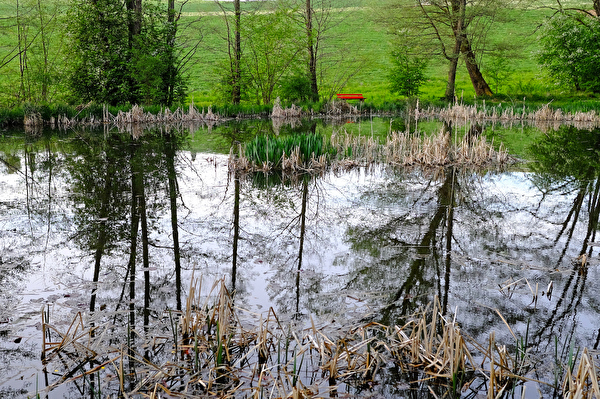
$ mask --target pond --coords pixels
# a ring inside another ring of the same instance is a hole
[[[272,315],[291,329],[321,328],[332,333],[363,322],[403,326],[409,317],[433,302],[439,303],[440,313],[454,319],[471,339],[487,347],[492,332],[496,343],[513,350],[521,344],[529,357],[528,381],[517,385],[512,394],[525,397],[556,396],[563,381],[554,379],[559,367],[585,348],[595,352],[600,341],[600,261],[598,257],[600,202],[600,130],[562,126],[542,132],[532,127],[479,126],[486,136],[505,142],[512,153],[529,161],[499,170],[452,166],[440,169],[404,168],[375,164],[346,170],[337,168],[310,175],[285,176],[275,173],[232,174],[227,164],[230,148],[264,132],[322,132],[326,135],[342,130],[383,139],[396,120],[377,118],[332,125],[319,121],[272,127],[270,121],[235,122],[219,126],[157,127],[131,133],[113,128],[42,132],[35,135],[5,130],[0,137],[0,397],[117,397],[121,383],[134,388],[141,378],[130,373],[125,384],[107,370],[119,361],[92,363],[90,354],[83,355],[72,349],[49,361],[41,357],[61,340],[97,328],[86,340],[106,334],[112,346],[149,348],[142,337],[168,340],[197,287],[201,297],[216,296],[212,286],[222,283],[249,325]],[[334,395],[417,397],[430,391],[391,364],[368,386],[341,381]],[[475,375],[471,380],[483,380],[478,388],[466,385],[462,397],[485,393],[485,381]],[[90,343],[87,349],[97,355],[102,349]],[[253,391],[241,389],[239,396],[250,396]],[[469,129],[456,126],[456,135]],[[435,129],[440,122],[425,122]]]

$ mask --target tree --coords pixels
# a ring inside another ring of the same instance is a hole
[[[257,101],[266,104],[271,102],[274,92],[282,77],[286,75],[302,50],[300,44],[296,39],[298,33],[291,28],[293,10],[281,1],[266,3],[265,7],[261,12],[247,17],[247,22],[242,29],[247,40],[246,49],[246,55],[243,61],[244,69],[250,77],[251,87],[256,94]]]
[[[156,103],[169,105],[184,97],[185,83],[181,75],[181,64],[176,55],[176,41],[177,27],[173,1],[169,3],[166,9],[158,3],[148,1],[143,4],[141,0],[128,0],[124,2],[112,0],[87,0],[75,5],[71,11],[69,31],[73,40],[73,52],[70,84],[76,101],[94,101],[113,104],[126,103]]]
[[[60,66],[56,61],[61,55],[62,40],[58,32],[61,24],[59,5],[56,1],[26,0],[20,0],[15,2],[13,15],[9,15],[0,19],[1,27],[0,31],[6,35],[3,41],[3,53],[0,57],[0,67],[3,71],[3,82],[6,86],[1,91],[9,101],[24,102],[46,102],[56,95],[60,80]]]
[[[544,26],[541,37],[542,50],[538,57],[538,61],[549,73],[552,78],[559,84],[570,86],[578,90],[588,90],[596,93],[600,92],[600,18],[574,10],[561,9],[553,17],[548,20]],[[600,5],[596,0],[594,6]]]
[[[315,39],[315,33],[313,29],[313,20],[314,10],[312,6],[311,0],[306,0],[305,17],[305,23],[307,36],[308,64],[308,78],[310,82],[311,98],[315,102],[319,100],[319,94],[317,76],[317,55],[319,47],[319,41]],[[317,38],[319,37],[318,32],[317,33]]]
[[[449,99],[454,98],[455,85],[459,62],[461,56],[464,61],[476,94],[480,96],[493,94],[481,71],[478,53],[484,50],[483,45],[488,31],[500,11],[509,5],[510,1],[500,0],[391,0],[384,9],[385,14],[381,19],[390,29],[391,33],[414,45],[418,44],[431,55],[441,55],[448,63],[448,78],[444,98]]]
[[[392,53],[394,67],[392,68],[389,79],[391,84],[390,88],[392,92],[407,96],[415,96],[419,94],[419,89],[425,78],[425,70],[427,66],[427,61],[423,58],[419,57],[415,55],[411,55],[409,49],[405,46],[400,46],[400,48]]]
[[[241,7],[240,0],[233,0],[233,12],[227,9],[222,1],[216,0],[214,1],[221,9],[226,27],[227,55],[228,59],[227,71],[223,79],[224,86],[224,90],[233,104],[238,104],[241,102],[244,83],[244,78],[242,68],[242,38]],[[233,14],[233,20],[230,19]]]
[[[241,11],[240,0],[234,0],[235,14],[235,31],[234,52],[233,81],[233,104],[239,104],[241,99],[241,58],[242,54],[241,45]]]
[[[351,77],[360,70],[363,60],[358,56],[359,52],[349,48],[340,48],[335,44],[343,41],[339,40],[340,33],[334,33],[339,26],[350,22],[352,16],[362,11],[352,9],[360,4],[360,0],[340,2],[332,0],[295,0],[299,24],[306,33],[304,46],[306,50],[304,63],[306,70],[307,77],[310,83],[311,101],[318,101],[324,89],[328,91],[327,95],[330,99],[335,92],[343,87]]]

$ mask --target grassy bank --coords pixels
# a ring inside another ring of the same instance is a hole
[[[539,25],[552,11],[539,5],[535,8],[509,10],[494,23],[485,41],[492,44],[503,43],[504,51],[484,54],[479,62],[496,96],[488,101],[499,103],[526,101],[540,104],[552,101],[551,107],[559,107],[568,112],[575,110],[586,111],[600,108],[600,99],[594,95],[565,91],[551,83],[537,65],[535,55],[539,48],[536,30]],[[369,0],[357,0],[356,6],[346,8],[347,2],[333,1],[332,28],[327,32],[324,79],[321,86],[324,100],[328,100],[332,92],[332,81],[338,71],[344,71],[359,66],[341,91],[362,93],[366,98],[366,109],[391,109],[401,99],[389,91],[388,74],[391,66],[390,55],[393,48],[392,38],[376,19],[382,3]],[[180,25],[182,37],[188,45],[199,41],[198,49],[186,65],[186,73],[189,78],[188,104],[192,102],[199,107],[224,107],[217,111],[225,116],[267,112],[268,106],[257,106],[247,99],[243,107],[227,106],[218,89],[224,65],[227,59],[227,45],[225,40],[223,15],[215,1],[192,0],[184,4]],[[34,78],[21,83],[18,56],[3,66],[0,84],[3,94],[0,103],[10,107],[22,102],[18,89],[21,85],[28,90],[39,90],[43,80],[50,83],[45,100],[35,96],[34,102],[54,104],[67,101],[65,66],[68,59],[66,37],[62,34],[64,21],[60,18],[68,4],[62,0],[46,3],[48,17],[55,16],[47,31],[49,64],[52,70],[42,70],[42,47],[33,45],[28,50],[28,69],[40,71]],[[427,72],[427,80],[422,87],[421,101],[437,101],[444,92],[447,76],[447,62],[441,57],[432,57]],[[6,0],[0,0],[0,11],[8,18],[2,21],[4,34],[0,36],[0,58],[10,57],[16,45],[16,5]],[[464,63],[460,63],[456,85],[457,96],[467,104],[476,100]],[[510,60],[505,77],[494,80],[489,73],[496,55]],[[21,119],[16,109],[1,116],[4,123]],[[255,7],[257,3],[243,2],[244,13]],[[343,48],[343,59],[334,52]],[[23,17],[34,19],[35,14],[27,14]],[[318,109],[320,104],[305,106]]]

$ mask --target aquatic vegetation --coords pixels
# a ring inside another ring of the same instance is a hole
[[[242,165],[249,167],[263,170],[278,169],[288,170],[289,169],[316,168],[320,165],[324,166],[327,150],[323,136],[315,133],[309,134],[296,134],[287,136],[277,137],[265,135],[259,135],[245,145],[241,157],[247,160],[237,164],[238,168]]]
[[[46,118],[42,114],[39,107],[31,106],[24,109],[23,123],[26,128],[40,127],[44,125],[48,125],[54,128],[68,128],[78,126],[94,126],[108,125],[122,127],[134,124],[160,124],[184,122],[216,122],[224,119],[221,115],[213,112],[211,107],[205,110],[200,111],[192,102],[187,109],[177,108],[173,110],[167,107],[150,110],[134,104],[129,110],[118,109],[104,104],[100,110],[98,105],[91,102],[73,109],[65,108],[58,108]]]
[[[373,137],[334,133],[329,140],[318,134],[295,135],[279,137],[263,135],[257,136],[244,146],[239,145],[237,157],[232,147],[229,161],[231,169],[242,171],[268,171],[274,169],[286,171],[307,171],[322,170],[328,166],[339,168],[348,168],[379,163],[396,166],[411,166],[440,167],[452,165],[483,167],[491,165],[502,166],[510,162],[511,158],[502,143],[497,148],[483,136],[471,137],[467,135],[458,141],[453,141],[450,134],[442,130],[438,134],[431,135],[403,132],[391,132],[383,144],[378,143]]]
[[[529,380],[527,374],[532,367],[526,347],[519,346],[514,354],[496,340],[494,332],[490,333],[488,345],[480,344],[464,334],[456,320],[456,315],[443,314],[438,299],[409,317],[404,325],[387,326],[376,322],[367,322],[334,328],[318,327],[312,319],[309,327],[299,329],[281,321],[272,308],[265,314],[256,315],[233,306],[233,297],[222,281],[215,282],[207,296],[201,295],[202,279],[192,278],[185,308],[180,312],[170,310],[156,322],[160,324],[154,331],[170,331],[170,334],[129,332],[126,343],[117,344],[118,338],[112,334],[113,324],[86,326],[81,314],[77,314],[65,333],[49,323],[47,313],[43,317],[44,352],[42,356],[47,367],[53,370],[56,381],[47,388],[47,393],[60,385],[81,380],[87,381],[86,389],[128,396],[139,394],[155,397],[159,392],[184,398],[207,394],[232,397],[266,396],[273,397],[309,397],[335,394],[341,386],[359,387],[382,382],[382,370],[393,365],[427,383],[427,389],[435,394],[468,390],[475,394],[487,393],[488,397],[498,397],[518,384]],[[575,369],[575,360],[565,371],[562,387],[563,395],[570,397],[599,393],[597,367],[588,351],[584,350]]]
[[[520,106],[515,104],[486,104],[485,99],[480,105],[469,105],[458,102],[453,103],[443,108],[433,107],[419,108],[418,104],[411,112],[419,118],[439,118],[443,120],[462,122],[473,121],[484,121],[501,122],[520,121],[534,124],[537,126],[544,127],[550,124],[567,124],[583,128],[594,127],[600,125],[600,116],[595,110],[583,111],[565,112],[560,108],[554,108],[550,106],[551,102],[539,107],[533,109],[524,103]]]

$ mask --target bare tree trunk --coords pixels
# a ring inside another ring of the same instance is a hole
[[[234,45],[234,57],[232,91],[232,102],[235,104],[239,104],[241,100],[241,29],[241,11],[240,0],[234,0],[234,16],[235,20],[234,27],[235,32]]]
[[[444,98],[447,100],[451,100],[454,98],[455,90],[456,74],[464,36],[463,29],[467,29],[464,25],[466,1],[464,0],[452,0],[451,4],[452,16],[452,26],[455,42],[452,54],[448,58],[450,62],[450,65],[448,73],[448,80]]]
[[[48,39],[46,35],[45,27],[45,23],[41,4],[41,0],[37,0],[37,6],[40,23],[40,31],[42,46],[44,61],[43,66],[42,77],[41,100],[45,102],[47,101],[49,81],[48,77],[49,71]]]
[[[466,36],[462,41],[462,52],[465,56],[465,62],[469,75],[477,96],[490,96],[494,94],[482,74],[477,63],[475,55],[473,51],[470,42]]]
[[[130,48],[132,48],[135,37],[139,35],[141,31],[142,0],[126,0],[126,7],[129,14],[129,42]]]
[[[167,44],[168,58],[167,68],[165,80],[166,80],[166,89],[167,93],[165,102],[168,107],[174,102],[175,83],[177,71],[175,67],[175,61],[174,50],[177,31],[177,27],[175,17],[175,0],[168,0],[168,14],[167,18],[168,24]]]
[[[317,70],[316,53],[314,45],[313,28],[312,20],[313,14],[311,0],[306,0],[306,21],[307,43],[307,47],[309,55],[309,77],[311,88],[311,93],[312,101],[318,102],[319,98],[319,95],[317,77]]]
[[[453,51],[453,55],[450,61],[450,65],[448,73],[448,78],[447,85],[444,97],[447,100],[451,101],[454,97],[456,77],[458,62],[460,54],[461,42],[460,38],[456,38],[455,46]]]
[[[26,91],[25,78],[25,72],[27,68],[27,39],[26,28],[22,19],[21,12],[21,8],[18,0],[17,0],[16,5],[16,9],[17,17],[16,15],[17,29],[18,50],[19,52],[19,67],[20,79],[19,100],[23,101],[24,98],[28,98]]]

